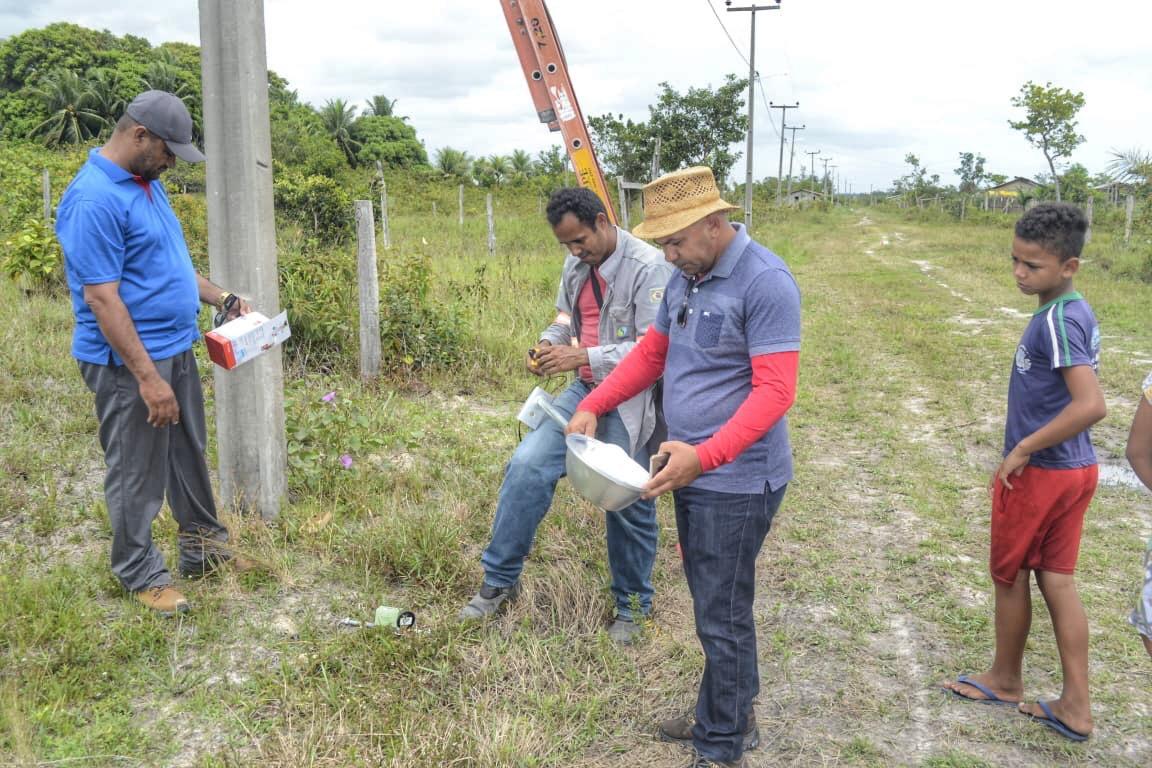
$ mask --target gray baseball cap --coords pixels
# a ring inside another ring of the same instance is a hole
[[[188,162],[201,162],[206,159],[204,155],[192,142],[192,132],[193,122],[188,110],[180,98],[169,92],[157,90],[149,90],[138,95],[127,107],[126,113],[138,123],[163,140],[173,154]]]

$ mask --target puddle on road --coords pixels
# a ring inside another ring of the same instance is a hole
[[[1144,485],[1132,470],[1126,466],[1105,464],[1101,462],[1098,466],[1099,477],[1098,484],[1116,487],[1123,487],[1141,490],[1145,489]]]

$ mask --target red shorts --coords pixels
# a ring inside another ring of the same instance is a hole
[[[992,491],[990,571],[995,582],[1011,586],[1021,569],[1072,574],[1076,566],[1084,516],[1097,485],[1098,466],[1068,469],[1048,469],[1026,465],[1021,475],[1009,478],[1013,488],[1009,489],[996,479]]]

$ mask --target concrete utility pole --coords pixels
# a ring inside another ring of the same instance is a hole
[[[824,165],[823,178],[823,186],[824,192],[827,198],[828,192],[828,163],[832,158],[822,158],[817,158],[822,161]]]
[[[804,152],[811,156],[810,164],[810,168],[812,175],[812,179],[813,183],[812,187],[812,191],[815,192],[816,180],[816,170],[815,166],[816,160],[816,155],[819,155],[820,150],[812,152]]]
[[[799,103],[792,105],[778,105],[770,101],[768,106],[772,109],[778,109],[782,110],[780,141],[779,163],[778,168],[776,201],[778,206],[782,203],[783,176],[783,165],[784,131],[788,128],[786,124],[786,114],[788,109],[795,109],[799,107]]]
[[[753,139],[755,94],[754,93],[756,76],[755,65],[755,44],[756,12],[762,10],[779,10],[780,5],[750,6],[732,8],[730,0],[726,0],[727,12],[751,12],[751,37],[749,61],[748,125],[746,153],[746,179],[744,221],[745,226],[750,228],[751,224],[753,177]]]
[[[838,186],[838,178],[835,178],[835,180],[831,181],[831,193],[832,191],[831,200],[832,204],[835,204],[835,198],[839,191]],[[827,166],[832,169],[833,173],[833,177],[836,177],[835,171],[838,167],[838,165]]]
[[[786,129],[791,130],[792,134],[790,146],[790,155],[788,175],[788,180],[787,193],[790,197],[792,189],[792,178],[793,164],[795,152],[795,134],[797,130],[802,130],[806,128],[806,124],[801,126],[791,126]]]
[[[267,61],[262,0],[240,3],[223,0],[199,0],[202,69],[203,119],[205,137],[210,271],[213,282],[248,298],[253,308],[270,317],[279,313],[277,257],[274,225]],[[286,493],[286,448],[281,349],[278,345],[252,361],[232,371],[215,368],[215,403],[220,484],[223,503],[242,510],[257,510],[265,520],[276,517]]]

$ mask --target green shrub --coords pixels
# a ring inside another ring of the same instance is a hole
[[[206,200],[203,195],[185,194],[177,194],[166,184],[168,190],[170,203],[174,213],[181,224],[192,259],[196,269],[206,277],[209,273],[208,233]]]
[[[13,280],[25,279],[33,288],[63,289],[66,284],[64,273],[62,252],[51,228],[39,219],[31,218],[26,220],[22,228],[3,242],[2,269]]]
[[[353,356],[358,348],[356,329],[357,274],[354,259],[347,253],[340,250],[321,248],[314,239],[297,248],[281,248],[279,253],[280,304],[288,310],[292,331],[286,350],[298,360],[312,368],[331,369],[356,360]]]
[[[349,195],[338,183],[329,177],[318,175],[304,175],[288,172],[277,176],[274,181],[274,193],[275,209],[283,218],[300,226],[324,243],[336,245],[342,242],[352,229],[353,209]]]
[[[381,328],[383,361],[386,366],[414,371],[427,368],[442,368],[461,361],[465,335],[462,321],[452,308],[436,306],[431,294],[432,272],[431,258],[424,254],[416,253],[385,260],[381,274]]]

